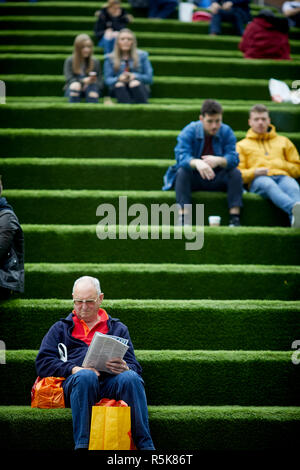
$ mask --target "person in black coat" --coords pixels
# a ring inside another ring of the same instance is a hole
[[[103,48],[104,55],[105,54],[112,52],[114,45],[118,32],[127,26],[129,22],[133,20],[132,15],[128,14],[125,9],[121,8],[120,0],[108,0],[108,3],[98,12],[95,13],[99,15],[95,27],[95,35],[98,41],[98,45]]]
[[[24,292],[24,237],[23,232],[16,215],[13,210],[12,206],[8,204],[6,198],[1,197],[3,186],[2,187],[1,175],[0,178],[0,299],[4,299],[9,298],[12,292]]]

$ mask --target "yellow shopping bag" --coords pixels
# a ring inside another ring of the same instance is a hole
[[[130,450],[135,449],[131,436],[131,425],[130,408],[124,401],[117,402],[114,400],[103,399],[98,405],[92,407],[91,427],[90,432],[89,450]]]

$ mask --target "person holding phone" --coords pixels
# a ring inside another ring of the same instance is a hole
[[[64,74],[66,79],[65,94],[69,99],[69,103],[79,103],[83,97],[87,103],[97,103],[102,92],[103,84],[101,73],[100,61],[93,56],[93,42],[87,34],[79,34],[74,41],[74,50],[72,55],[65,60],[64,65]]]
[[[119,103],[147,103],[150,92],[150,85],[153,79],[153,69],[148,57],[148,53],[137,48],[137,43],[135,35],[131,30],[125,28],[120,31],[115,43],[113,52],[105,56],[104,65],[104,78],[105,84],[109,89],[110,95],[116,98]]]

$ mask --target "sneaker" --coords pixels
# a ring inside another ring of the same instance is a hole
[[[293,206],[292,213],[293,214],[291,226],[295,228],[300,228],[300,202],[298,202]]]
[[[231,216],[230,214],[229,227],[234,227],[241,226],[240,220],[240,216],[235,214],[232,214]]]
[[[175,225],[180,226],[191,226],[192,224],[191,215],[187,213],[185,214],[178,214],[177,224]]]

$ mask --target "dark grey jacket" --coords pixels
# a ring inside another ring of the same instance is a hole
[[[24,292],[24,234],[17,218],[11,206],[7,203],[5,198],[1,197],[0,200],[0,287],[19,292]]]

